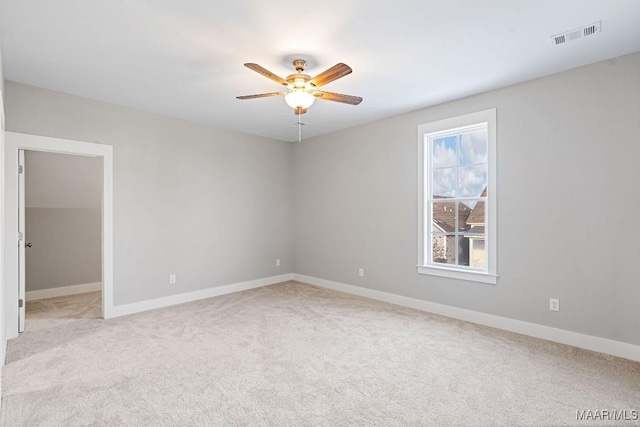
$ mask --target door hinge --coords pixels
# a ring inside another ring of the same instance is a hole
[[[23,165],[19,165],[18,169],[18,173],[21,174],[24,172],[24,168]]]
[[[17,233],[19,234],[19,242],[23,241],[24,237],[24,234],[21,232]]]
[[[22,308],[24,304],[24,303],[23,299],[19,299],[19,308]]]

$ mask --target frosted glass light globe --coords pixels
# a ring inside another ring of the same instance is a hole
[[[288,105],[292,108],[297,109],[299,108],[306,109],[312,105],[315,99],[313,95],[303,90],[295,90],[285,95],[285,100]]]

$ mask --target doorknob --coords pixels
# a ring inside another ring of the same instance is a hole
[[[32,243],[30,242],[26,244],[25,247],[30,247],[28,248],[32,247]]]

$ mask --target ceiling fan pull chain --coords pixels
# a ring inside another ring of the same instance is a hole
[[[300,144],[301,140],[301,114],[298,114],[298,141]]]

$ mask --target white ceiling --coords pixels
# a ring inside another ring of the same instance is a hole
[[[286,59],[301,53],[313,59],[306,72],[313,76],[341,61],[353,67],[353,73],[322,88],[330,91],[361,96],[365,99],[358,107],[318,100],[304,117],[303,137],[307,138],[633,52],[640,51],[640,0],[326,0],[322,2],[245,0],[230,1],[182,0],[0,0],[0,33],[6,79],[161,114],[286,141],[297,141],[296,117],[281,97],[238,101],[235,96],[281,90],[276,83],[242,66],[246,62],[255,62],[283,77],[294,71]],[[549,36],[602,20],[602,33],[552,48]]]

